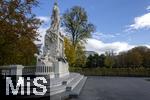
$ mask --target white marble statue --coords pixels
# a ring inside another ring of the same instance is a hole
[[[55,2],[53,10],[53,13],[51,19],[52,23],[51,24],[51,30],[55,30],[58,31],[60,26],[60,19],[59,12],[59,8],[56,2]]]
[[[66,75],[68,75],[69,71],[68,70],[68,64],[65,58],[64,51],[64,36],[61,34],[60,29],[60,21],[59,8],[57,2],[55,2],[52,13],[51,22],[51,26],[46,32],[45,39],[44,43],[43,54],[37,55],[38,54],[34,55],[37,57],[37,66],[48,66],[53,67],[54,70],[53,71],[56,76],[60,77]]]

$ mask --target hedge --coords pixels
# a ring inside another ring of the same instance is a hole
[[[144,67],[138,68],[84,68],[74,67],[70,67],[70,72],[77,72],[87,76],[126,76],[141,77],[149,77],[150,75],[150,68],[142,68]]]

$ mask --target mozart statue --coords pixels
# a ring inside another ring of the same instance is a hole
[[[46,32],[44,43],[43,54],[39,55],[36,54],[35,56],[37,57],[37,66],[47,66],[52,67],[54,75],[54,76],[58,76],[59,77],[64,76],[69,74],[68,67],[68,63],[65,58],[64,49],[64,36],[61,34],[60,29],[60,21],[59,8],[56,1],[55,2],[52,13],[51,20],[51,26]]]
[[[51,30],[59,30],[60,22],[59,9],[59,8],[56,2],[55,2],[53,10],[53,13],[51,19],[52,21],[51,26]]]

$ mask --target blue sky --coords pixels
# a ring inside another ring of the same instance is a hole
[[[111,49],[117,52],[123,51],[139,45],[145,45],[149,47],[150,43],[150,0],[58,0],[58,2],[60,9],[61,15],[68,9],[76,5],[78,5],[84,8],[87,12],[89,18],[89,22],[93,23],[96,27],[96,31],[97,32],[93,33],[93,38],[89,39],[86,45],[87,50],[92,50],[96,51],[100,53],[104,52],[107,50],[111,50]],[[39,6],[38,8],[34,8],[34,13],[40,18],[44,20],[45,20],[45,24],[42,26],[40,30],[44,31],[47,27],[49,27],[50,18],[54,2],[54,0],[39,0],[40,2]],[[44,33],[43,31],[42,34]]]

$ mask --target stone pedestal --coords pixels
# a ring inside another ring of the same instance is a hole
[[[54,72],[50,72],[50,78],[55,78]]]
[[[68,66],[69,68],[68,63],[60,62],[56,62],[54,63],[55,67],[54,71],[56,79],[57,78],[64,77],[64,76],[69,75],[69,73]]]

